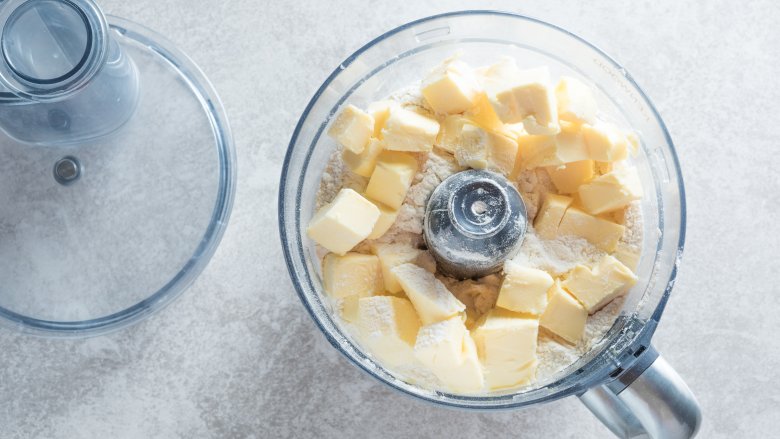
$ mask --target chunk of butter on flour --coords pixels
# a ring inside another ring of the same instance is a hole
[[[509,259],[504,265],[504,272],[505,276],[500,289],[496,306],[512,311],[540,315],[544,310],[547,304],[547,292],[553,283],[552,277],[545,271],[523,266]]]
[[[307,230],[308,236],[316,242],[331,252],[341,255],[345,254],[359,243],[370,235],[380,215],[379,209],[370,201],[351,189],[345,188],[340,190],[332,202],[322,207],[313,217],[310,221]]]
[[[431,71],[423,81],[421,91],[426,101],[436,113],[447,114],[462,113],[475,105],[476,99],[481,90],[470,67],[462,61],[455,59],[449,59]]]
[[[472,393],[482,390],[484,386],[482,370],[477,354],[476,347],[460,315],[445,320],[421,327],[418,333],[414,349],[415,357],[426,366],[450,389],[454,391]]]
[[[417,170],[417,160],[411,154],[391,151],[384,151],[380,155],[365,191],[366,195],[372,199],[382,203],[395,211],[401,207]]]
[[[571,207],[566,210],[557,230],[559,235],[572,235],[579,236],[584,238],[595,246],[607,252],[614,251],[625,230],[624,226],[604,219],[593,216],[577,208]]]
[[[545,239],[553,239],[557,236],[559,225],[566,211],[572,203],[573,199],[567,196],[548,193],[545,198],[534,221],[534,228],[537,234]]]
[[[330,253],[323,258],[323,281],[325,292],[335,298],[341,298],[352,295],[363,297],[375,295],[384,291],[384,287],[379,259],[377,256],[350,252],[343,256]]]
[[[484,368],[486,385],[492,390],[512,387],[526,383],[533,379],[537,361],[536,355],[538,328],[538,320],[504,310],[499,308],[495,308],[484,315],[477,323],[472,331],[472,335],[477,346],[479,358]]]
[[[592,269],[582,265],[576,266],[567,276],[561,285],[582,303],[588,313],[592,314],[617,297],[623,294],[636,283],[637,279],[633,272],[614,257],[607,255]]]
[[[372,116],[353,105],[348,105],[337,117],[328,131],[328,135],[337,140],[345,149],[357,154],[361,153],[369,141],[374,129],[374,120]]]
[[[585,210],[595,215],[623,208],[633,201],[641,198],[643,193],[640,177],[634,167],[620,167],[579,187],[579,198]]]
[[[381,132],[382,138],[385,145],[385,149],[395,151],[430,152],[436,140],[440,127],[437,121],[401,107],[395,106],[390,108],[389,115]]]
[[[361,339],[378,359],[392,367],[397,365],[410,363],[414,358],[413,349],[419,329],[420,323],[415,311],[409,300],[392,296],[375,296],[359,299],[357,325]]]
[[[433,274],[414,264],[402,264],[391,270],[414,306],[422,322],[426,325],[448,319],[465,311],[465,305],[456,298]]]
[[[558,279],[549,291],[547,307],[540,318],[540,325],[555,334],[569,342],[575,344],[581,339],[585,328],[588,312],[576,298],[562,288]]]

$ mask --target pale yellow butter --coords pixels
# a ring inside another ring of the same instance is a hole
[[[448,319],[465,311],[465,305],[461,302],[431,273],[416,265],[407,263],[395,267],[391,270],[414,306],[422,322],[426,325]]]
[[[382,131],[390,114],[390,109],[398,105],[398,103],[392,100],[383,100],[379,101],[373,102],[367,106],[367,111],[374,119],[373,137],[382,140]]]
[[[369,198],[370,202],[371,200],[380,211],[380,215],[375,224],[370,235],[366,239],[377,239],[383,236],[392,226],[397,218],[399,212],[397,209],[393,209],[379,202],[374,201]]]
[[[395,151],[430,152],[436,140],[440,127],[437,121],[407,109],[398,106],[390,107],[390,113],[381,132],[382,138],[384,142],[385,149]]]
[[[546,168],[548,174],[559,193],[564,194],[571,194],[577,192],[581,185],[593,179],[595,172],[595,166],[593,160],[582,160],[568,163],[556,166],[550,166]]]
[[[580,126],[566,121],[561,121],[561,132],[554,136],[540,135],[521,135],[517,138],[518,144],[518,160],[521,164],[523,169],[532,169],[538,167],[558,166],[568,163],[586,160],[590,158],[587,146],[581,133]]]
[[[523,122],[526,131],[532,134],[555,134],[559,131],[557,109],[554,92],[550,83],[550,71],[545,67],[523,70],[519,70],[512,59],[504,59],[497,64],[488,68],[483,75],[488,98],[500,120],[504,123],[514,123]]]
[[[544,310],[547,304],[547,292],[553,283],[553,279],[547,272],[540,270],[523,266],[509,259],[504,265],[504,272],[505,276],[498,295],[496,306],[512,311],[540,315]]]
[[[477,323],[472,332],[480,360],[483,365],[487,387],[492,390],[508,388],[524,384],[533,379],[536,366],[536,357],[538,329],[538,320],[510,312],[499,308],[495,308],[484,315]]]
[[[612,162],[626,159],[628,155],[629,142],[624,133],[613,125],[598,121],[595,125],[583,124],[581,129],[583,137],[588,148],[589,158],[602,162]]]
[[[421,327],[418,333],[414,350],[415,357],[432,371],[447,388],[453,391],[460,392],[473,393],[482,390],[484,386],[482,370],[477,354],[476,346],[459,315],[445,320]]]
[[[329,251],[340,255],[344,255],[355,246],[370,235],[380,215],[379,209],[370,201],[351,189],[343,188],[337,195],[332,202],[320,209],[309,222],[307,233],[310,238]]]
[[[335,139],[346,149],[351,151],[356,154],[361,153],[368,143],[374,128],[374,120],[372,116],[353,105],[348,105],[337,117],[331,126],[328,131],[328,135]]]
[[[607,252],[613,252],[619,240],[625,231],[625,227],[619,224],[600,218],[591,215],[577,208],[571,207],[566,210],[557,230],[559,235],[572,235],[579,236],[584,238],[595,246]]]
[[[361,153],[355,153],[345,148],[342,153],[342,159],[349,169],[355,173],[364,177],[370,177],[374,170],[379,156],[383,150],[383,145],[381,141],[375,138],[371,138]]]
[[[487,137],[488,143],[487,168],[493,171],[498,172],[506,176],[510,176],[513,172],[517,156],[518,144],[515,138],[508,137],[502,134],[488,132]]]
[[[478,95],[481,91],[481,87],[477,82],[471,69],[466,63],[456,59],[449,59],[431,71],[423,81],[421,91],[426,101],[436,113],[447,114],[462,113],[474,106]]]
[[[400,265],[410,263],[417,263],[420,257],[425,253],[423,250],[417,249],[407,244],[397,243],[393,244],[387,243],[376,243],[371,246],[371,250],[379,259],[383,277],[385,290],[391,293],[401,293],[403,290],[395,275],[392,273],[392,269]]]
[[[459,165],[476,169],[484,169],[487,167],[488,159],[487,133],[477,126],[470,123],[466,123],[462,125],[458,143],[455,149],[454,155]]]
[[[572,203],[572,198],[567,196],[548,193],[545,198],[534,221],[534,229],[539,236],[545,239],[553,239],[557,236],[559,225],[566,211]]]
[[[474,106],[463,115],[475,124],[487,130],[497,132],[503,132],[505,126],[496,113],[489,100],[486,94],[483,92],[477,96]]]
[[[539,322],[541,326],[571,343],[576,344],[582,337],[587,320],[588,312],[576,298],[562,288],[558,279],[548,292],[548,305],[541,317]]]
[[[341,298],[352,295],[363,297],[370,296],[383,292],[384,286],[379,258],[375,256],[351,252],[343,256],[330,253],[325,256],[322,263],[323,279],[323,285],[326,292],[334,298]]]
[[[578,79],[562,75],[555,89],[559,119],[577,122],[583,122],[592,123],[596,120],[597,104],[592,92],[591,88]]]
[[[412,181],[417,171],[417,160],[410,154],[391,151],[385,151],[380,154],[375,167],[365,191],[366,195],[372,199],[384,204],[390,208],[397,210],[402,205]]]
[[[442,122],[437,138],[436,145],[448,152],[454,154],[461,141],[461,132],[464,124],[471,123],[470,120],[460,115],[449,115]]]
[[[360,338],[369,349],[372,354],[385,364],[391,367],[409,363],[414,361],[414,347],[420,326],[419,320],[411,303],[406,299],[390,296],[375,296],[359,299],[357,325],[359,332]]]
[[[626,207],[629,203],[642,197],[643,192],[640,177],[634,167],[620,167],[579,187],[579,198],[585,210],[594,215],[612,211]]]
[[[576,266],[567,276],[561,285],[581,302],[590,315],[597,311],[617,297],[623,294],[636,283],[637,279],[633,272],[614,257],[607,255],[592,269],[582,265]]]

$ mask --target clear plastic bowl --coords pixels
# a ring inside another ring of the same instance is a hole
[[[577,394],[612,380],[633,364],[649,346],[648,342],[672,289],[683,246],[685,222],[684,190],[677,158],[668,132],[653,105],[627,72],[601,50],[570,32],[535,19],[507,13],[487,11],[463,11],[426,18],[399,27],[373,40],[348,58],[328,77],[307,106],[294,132],[283,167],[279,202],[281,238],[289,271],[301,300],[330,343],[358,367],[391,387],[418,398],[442,405],[481,409],[518,407]],[[521,66],[548,65],[554,77],[564,74],[581,78],[594,85],[600,109],[618,124],[636,130],[641,138],[641,149],[635,161],[643,182],[644,250],[638,272],[639,280],[626,299],[620,316],[601,342],[574,364],[538,388],[478,396],[465,396],[422,388],[405,382],[371,359],[340,326],[323,294],[314,244],[306,237],[305,228],[313,214],[321,175],[335,146],[324,134],[331,119],[348,103],[363,107],[419,80],[425,72],[456,52],[471,65],[478,66],[494,62],[501,56],[515,57]]]

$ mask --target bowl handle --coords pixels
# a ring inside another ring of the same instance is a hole
[[[701,423],[701,412],[699,404],[689,388],[673,368],[651,346],[644,351],[634,364],[620,374],[612,382],[591,388],[581,395],[580,399],[596,417],[600,419],[616,436],[623,438],[637,438],[641,437],[659,439],[691,438],[695,436]]]

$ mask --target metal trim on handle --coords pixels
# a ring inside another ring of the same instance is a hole
[[[634,364],[621,374],[614,382],[592,388],[580,396],[580,400],[617,436],[623,438],[684,439],[695,437],[701,422],[701,412],[699,404],[690,389],[672,367],[660,356],[654,348],[649,347]]]

